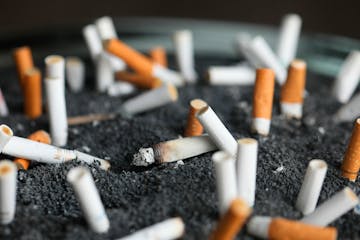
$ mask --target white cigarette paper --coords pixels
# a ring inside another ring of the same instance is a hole
[[[164,221],[153,225],[136,232],[128,236],[118,239],[119,240],[170,240],[177,239],[183,236],[185,229],[185,225],[181,218],[177,217],[179,218],[174,218],[168,219]]]
[[[108,16],[104,16],[104,17],[99,18],[95,21],[95,25],[98,33],[101,40],[106,40],[116,38],[118,38],[114,24],[112,18]]]
[[[107,94],[112,97],[116,97],[128,95],[134,92],[137,89],[132,84],[125,82],[114,82],[114,83],[110,85],[107,89]]]
[[[208,72],[208,79],[210,84],[213,85],[241,85],[239,86],[248,85],[253,85],[255,81],[255,70],[249,66],[245,65],[240,65],[238,66],[215,66],[209,67]]]
[[[0,91],[0,117],[5,117],[9,115],[9,111],[7,106],[6,101],[3,94],[1,88]]]
[[[82,31],[83,35],[84,38],[91,57],[94,63],[96,63],[98,57],[103,50],[102,42],[98,33],[95,25],[91,24],[86,26],[85,26]]]
[[[10,128],[6,125],[2,124],[1,126],[0,124],[0,151],[4,151],[3,150],[5,146],[10,140],[10,139],[13,135],[13,132],[11,128]]]
[[[193,39],[192,32],[189,30],[179,30],[174,33],[173,37],[173,41],[175,50],[175,54],[178,66],[183,77],[187,82],[192,83],[196,82],[197,76],[194,65],[194,54]]]
[[[56,55],[50,55],[45,58],[46,72],[45,76],[48,78],[58,78],[62,80],[60,81],[64,81],[65,75],[65,60],[62,56]]]
[[[246,138],[238,140],[238,147],[236,159],[237,181],[237,187],[238,197],[246,201],[249,206],[254,206],[255,199],[256,181],[257,159],[258,146],[258,142],[254,139],[250,138]]]
[[[301,221],[305,223],[315,225],[322,226],[326,226],[347,212],[355,207],[359,202],[359,200],[355,193],[350,189],[350,188],[346,187],[337,193],[329,199],[316,208],[314,212],[304,217]]]
[[[213,154],[212,158],[214,165],[215,169],[216,183],[217,193],[219,205],[219,211],[222,215],[227,211],[232,201],[236,198],[237,192],[236,181],[235,160],[228,153],[223,151],[220,151]]]
[[[152,71],[153,76],[160,79],[164,82],[167,83],[172,84],[176,86],[182,86],[184,85],[184,81],[182,76],[177,72],[164,67],[158,64],[154,64]]]
[[[83,62],[80,58],[76,57],[67,57],[66,60],[66,77],[68,85],[71,91],[75,92],[75,93],[79,92],[83,89],[85,77],[85,66]]]
[[[347,103],[353,94],[357,87],[360,79],[360,51],[353,50],[348,56],[343,63],[334,83],[333,90],[333,94],[338,101],[342,103]]]
[[[266,136],[268,135],[270,131],[271,121],[271,120],[264,118],[253,118],[252,120],[251,127],[252,131],[253,131],[261,135]]]
[[[305,215],[309,214],[315,210],[316,206],[326,174],[327,170],[327,165],[325,161],[317,159],[310,161],[298,196],[296,204],[296,208],[300,211]]]
[[[269,234],[269,227],[272,220],[272,218],[267,216],[253,216],[247,224],[247,232],[253,236],[263,239],[267,239]]]
[[[237,146],[237,142],[215,113],[209,105],[199,111],[196,116],[206,131],[217,146],[220,150],[225,151],[232,156],[236,156]]]
[[[88,223],[93,231],[99,233],[104,233],[108,231],[110,224],[103,205],[93,179],[90,172],[87,168],[83,167],[77,167],[70,170],[67,175],[67,181],[70,183],[74,190],[77,198],[80,204],[81,208]]]
[[[16,205],[16,198],[17,176],[17,169],[16,164],[9,160],[1,160],[0,163],[0,223],[5,225],[10,223],[14,220]]]
[[[97,91],[102,92],[103,92],[107,91],[108,87],[112,85],[113,84],[115,79],[113,67],[111,65],[108,54],[104,52],[102,52],[98,57],[96,63],[96,87]]]
[[[358,93],[345,105],[342,106],[337,112],[334,117],[334,120],[337,122],[352,122],[357,118],[360,116],[360,107],[359,109],[360,103],[360,93]]]
[[[209,136],[205,135],[201,135],[203,136],[198,136],[182,138],[177,139],[163,142],[157,144],[151,148],[140,148],[139,153],[135,154],[132,164],[138,166],[147,166],[151,164],[156,163],[172,162],[185,159],[203,154],[217,149],[216,145],[212,141]]]
[[[291,61],[295,59],[297,51],[300,34],[301,29],[302,21],[300,16],[296,14],[289,14],[284,16],[281,26],[280,30],[278,43],[277,54],[282,64],[286,67],[291,63]]]
[[[252,39],[251,35],[250,35],[246,33],[239,33],[236,38],[236,41],[238,50],[242,55],[248,62],[253,68],[257,68],[261,67],[261,64],[257,58],[251,52],[251,50],[249,50],[249,43],[250,43]]]
[[[303,112],[303,104],[301,103],[293,103],[281,102],[280,105],[281,113],[287,117],[288,118],[292,118],[301,119]]]

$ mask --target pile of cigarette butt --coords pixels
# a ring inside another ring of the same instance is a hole
[[[211,158],[214,169],[219,218],[215,228],[208,233],[208,240],[234,240],[242,231],[256,238],[277,240],[286,239],[337,239],[338,229],[330,225],[359,204],[359,198],[351,188],[346,186],[322,203],[317,204],[328,169],[328,163],[322,159],[312,159],[308,164],[300,190],[293,207],[303,216],[299,220],[286,217],[254,214],[253,209],[256,205],[256,179],[260,177],[257,171],[259,145],[271,135],[271,122],[274,104],[279,104],[283,121],[302,121],[304,101],[309,93],[306,89],[307,63],[296,57],[302,22],[300,15],[288,14],[283,18],[276,52],[262,36],[252,36],[246,33],[239,33],[235,40],[237,47],[245,61],[229,66],[209,66],[205,76],[209,85],[232,86],[249,86],[253,88],[251,130],[253,137],[235,139],[216,112],[207,102],[199,98],[192,99],[189,104],[186,122],[180,137],[163,141],[151,146],[139,146],[139,150],[132,155],[131,168],[141,169],[166,163],[187,164],[181,160],[197,157],[208,152],[214,152]],[[23,99],[24,114],[31,121],[38,119],[46,112],[50,129],[39,129],[26,137],[16,136],[11,126],[0,124],[0,151],[9,158],[0,161],[0,225],[11,224],[15,218],[16,206],[18,171],[24,171],[40,165],[32,166],[32,162],[51,164],[79,163],[80,166],[71,168],[66,174],[66,180],[72,188],[90,230],[100,235],[109,232],[111,224],[92,174],[93,168],[111,172],[111,161],[78,150],[67,149],[69,126],[82,125],[119,118],[129,119],[177,101],[181,87],[199,83],[199,76],[195,69],[193,34],[190,30],[176,30],[172,37],[178,71],[169,69],[166,49],[161,46],[155,46],[145,55],[123,42],[117,34],[111,17],[102,17],[83,28],[83,34],[94,68],[97,92],[114,97],[129,97],[109,113],[90,113],[86,115],[68,117],[66,102],[66,84],[69,91],[80,95],[85,85],[85,63],[81,58],[74,56],[64,58],[59,55],[50,55],[45,58],[45,73],[34,66],[31,48],[24,46],[14,49],[13,55]],[[360,166],[360,117],[360,94],[353,96],[360,80],[360,51],[354,50],[346,58],[334,82],[331,95],[342,105],[333,117],[334,123],[354,122],[352,134],[337,174],[348,181],[356,182]],[[115,239],[150,240],[169,240],[184,237],[186,222],[180,217],[174,216],[123,237],[115,235]],[[6,101],[0,89],[0,117],[12,116]],[[277,84],[280,90],[278,103],[273,101]],[[47,103],[43,103],[43,85]]]

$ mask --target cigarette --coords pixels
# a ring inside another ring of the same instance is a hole
[[[262,69],[257,69],[256,74],[256,79],[254,89],[253,99],[252,122],[252,130],[257,133],[261,135],[267,136],[269,134],[272,114],[272,110],[274,91],[275,82],[274,78],[275,76],[273,70],[265,68],[260,68]]]
[[[51,144],[51,140],[50,136],[47,132],[43,130],[38,130],[40,131],[37,131],[28,136],[28,139],[46,144]],[[18,169],[26,170],[28,169],[31,161],[23,158],[17,158],[12,161],[16,164]]]
[[[173,84],[176,86],[182,86],[184,83],[182,79],[181,75],[174,71],[168,69],[158,64],[154,63],[145,56],[134,49],[128,46],[120,40],[116,39],[112,39],[104,42],[105,49],[109,52],[120,58],[124,60],[128,66],[132,68],[138,73],[142,75],[151,76],[161,79],[164,82]]]
[[[360,106],[360,92],[353,97],[351,99],[348,103],[344,105],[338,110],[334,116],[334,121],[339,123],[344,122],[351,122],[355,120],[359,115],[360,117],[360,109],[357,107]]]
[[[343,103],[347,103],[353,94],[357,87],[360,79],[360,51],[353,50],[347,57],[343,63],[337,76],[334,83],[333,90],[333,95],[339,102]]]
[[[124,81],[130,83],[139,88],[146,89],[151,89],[159,87],[162,85],[162,81],[158,78],[156,78],[152,76],[146,76],[135,73],[133,73],[126,71],[117,71],[115,77],[117,80]]]
[[[297,51],[300,34],[301,30],[302,20],[300,16],[296,14],[288,14],[283,17],[281,25],[277,50],[277,55],[282,64],[286,67],[295,59]]]
[[[108,87],[112,85],[114,82],[114,71],[109,59],[108,54],[107,54],[103,52],[98,56],[96,63],[96,87],[97,91],[102,92],[103,92],[107,91]]]
[[[301,119],[302,115],[303,104],[303,100],[306,78],[306,63],[301,60],[295,60],[291,62],[289,67],[287,79],[285,83],[281,89],[280,100],[281,112],[288,118],[294,118]]]
[[[235,161],[231,155],[224,151],[218,151],[212,155],[212,160],[214,164],[215,171],[216,185],[219,208],[220,215],[222,215],[228,210],[230,206],[232,201],[237,197],[236,174],[235,167]]]
[[[156,164],[167,163],[181,160],[189,158],[203,154],[217,149],[216,145],[212,141],[206,134],[201,136],[196,136],[176,139],[159,143],[149,148],[140,148],[139,152],[135,154],[133,160],[132,164],[136,166],[147,166],[155,163]]]
[[[163,84],[161,87],[154,89],[146,91],[146,92],[128,100],[121,106],[120,114],[122,114],[126,116],[130,116],[154,109],[172,102],[175,102],[178,98],[178,93],[176,87],[170,84]]]
[[[196,116],[199,121],[202,125],[205,130],[209,135],[214,142],[218,147],[221,150],[226,152],[232,156],[235,156],[237,149],[237,142],[210,106],[206,106],[199,110]]]
[[[4,117],[9,115],[9,111],[7,105],[3,94],[1,88],[0,89],[0,117]]]
[[[254,83],[255,77],[255,73],[254,69],[246,65],[242,65],[238,66],[213,66],[209,68],[207,72],[208,80],[211,85],[237,85],[242,86],[253,85]]]
[[[183,221],[180,217],[175,217],[177,218],[171,218],[161,222],[145,228],[132,234],[122,238],[118,239],[119,240],[171,240],[180,238],[184,235],[185,229],[185,225]]]
[[[321,226],[326,226],[340,217],[347,212],[355,207],[359,202],[359,200],[355,193],[349,188],[345,187],[344,189],[338,192],[329,199],[316,208],[315,211],[301,219],[302,222],[309,224]]]
[[[341,168],[342,173],[341,176],[351,181],[356,181],[360,167],[360,163],[359,159],[360,155],[360,118],[358,118],[355,122],[352,132],[351,138],[350,138],[348,146],[344,156]]]
[[[17,177],[17,167],[12,161],[8,160],[1,160],[0,163],[0,223],[4,225],[12,222],[14,218],[15,214],[16,204],[16,199]]]
[[[85,77],[85,66],[83,62],[80,58],[76,57],[67,57],[66,60],[66,77],[68,85],[71,91],[77,93],[81,91],[83,89]]]
[[[87,168],[83,167],[75,167],[70,170],[67,175],[67,180],[71,185],[75,192],[76,197],[79,202],[87,222],[90,226],[93,231],[97,233],[103,233],[107,232],[110,227],[110,223],[105,211],[104,207],[97,189],[93,178],[90,172]]]
[[[178,30],[180,31],[176,31],[173,35],[173,39],[176,61],[177,59],[177,64],[181,74],[185,80],[189,83],[194,83],[197,79],[197,75],[195,70],[194,61],[194,56],[193,37],[192,32],[189,30]]]
[[[91,57],[94,63],[96,63],[98,57],[103,50],[102,43],[102,41],[98,33],[95,25],[91,24],[86,26],[82,29],[83,36],[84,38]]]
[[[252,212],[252,208],[248,206],[246,202],[239,198],[233,200],[227,212],[223,215],[214,231],[210,236],[210,240],[231,240],[235,238],[237,234],[242,228],[248,218]]]
[[[24,107],[25,115],[31,119],[35,119],[41,116],[42,114],[42,93],[41,72],[36,68],[29,68],[25,73],[23,78],[25,83],[24,84]]]
[[[324,240],[337,240],[337,229],[334,227],[320,227],[307,224],[297,221],[290,220],[278,217],[274,218],[263,216],[253,216],[247,225],[247,229],[248,233],[259,238],[264,239],[271,239],[278,240],[282,239],[303,240],[317,240],[319,239]]]
[[[95,121],[102,121],[114,119],[116,116],[116,114],[108,113],[101,114],[103,113],[99,114],[92,114],[79,116],[71,117],[67,118],[67,121],[68,125],[72,126],[74,125],[78,125],[91,123]]]
[[[206,102],[200,99],[195,99],[190,102],[189,110],[186,127],[184,132],[184,136],[188,137],[193,136],[198,136],[202,134],[203,134],[203,128],[200,122],[197,120],[196,115],[201,109],[208,106]]]
[[[24,76],[26,71],[34,67],[32,53],[30,47],[26,46],[24,46],[22,47],[16,48],[13,53],[14,60],[16,65],[18,77],[20,84],[22,90],[24,90]]]
[[[150,50],[149,54],[153,62],[154,62],[164,67],[166,67],[168,66],[166,52],[165,48],[160,46],[158,46],[151,49]]]
[[[126,82],[113,82],[107,89],[107,94],[112,97],[116,97],[125,96],[134,93],[136,89],[134,85]]]
[[[261,66],[261,64],[257,58],[252,54],[250,49],[249,48],[249,43],[251,42],[252,38],[250,34],[246,33],[239,33],[236,38],[236,42],[238,50],[242,55],[248,62],[253,68],[260,68]]]
[[[95,22],[95,24],[96,28],[101,40],[106,40],[116,38],[118,38],[114,24],[112,18],[108,16],[104,16],[100,18],[98,18]]]
[[[66,87],[65,86],[65,81],[64,83],[65,75],[65,60],[62,56],[56,55],[50,55],[45,58],[46,72],[45,77],[47,78],[60,79],[62,83],[62,88]]]
[[[296,203],[296,208],[305,215],[307,215],[311,213],[315,210],[318,200],[326,174],[327,170],[327,165],[325,161],[318,159],[310,161],[298,196]]]
[[[250,138],[245,138],[238,140],[238,148],[236,158],[237,182],[237,187],[238,197],[244,200],[250,207],[254,206],[255,199],[256,181],[257,164],[258,144],[257,140]]]

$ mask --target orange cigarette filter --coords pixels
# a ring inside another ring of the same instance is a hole
[[[305,87],[306,77],[306,64],[304,61],[300,60],[294,60],[289,66],[287,79],[285,83],[282,87],[280,97],[280,102],[295,103],[303,103],[303,95]]]
[[[200,110],[208,106],[206,102],[200,99],[195,99],[190,102],[189,112],[188,115],[187,122],[184,134],[185,137],[196,136],[198,136],[202,134],[203,132],[203,127],[199,121],[197,120],[196,115]]]
[[[269,239],[274,240],[285,240],[289,239],[294,240],[335,240],[337,237],[337,229],[333,227],[322,227],[305,224],[301,222],[297,221],[293,221],[281,218],[274,218],[271,222],[269,228]]]
[[[159,64],[165,67],[167,67],[167,60],[166,51],[164,47],[158,46],[159,47],[155,47],[150,50],[149,54],[151,58],[154,62]]]
[[[252,212],[252,208],[248,206],[246,202],[241,199],[236,199],[232,201],[232,202],[228,210],[220,220],[215,230],[210,237],[210,240],[230,240],[234,239],[237,234],[241,229],[248,218]]]
[[[256,74],[256,79],[254,88],[253,101],[253,109],[252,114],[254,118],[260,118],[271,119],[272,111],[273,100],[275,81],[275,75],[273,70],[266,68],[260,68],[262,69],[257,69]]]
[[[24,79],[23,78],[27,70],[28,70],[34,67],[33,60],[31,50],[28,46],[24,46],[22,47],[16,48],[13,53],[14,60],[16,65],[18,76],[22,90],[24,86],[23,80],[24,82]]]
[[[32,68],[28,70],[27,70],[24,76],[24,107],[25,115],[32,119],[34,119],[42,115],[42,93],[41,76],[41,72],[36,68]]]
[[[351,181],[355,181],[357,177],[359,169],[360,169],[360,118],[358,118],[355,122],[350,140],[346,151],[344,157],[341,168],[342,172],[342,177],[349,179]]]
[[[126,71],[117,71],[115,75],[117,80],[128,82],[136,86],[137,87],[147,89],[153,89],[161,86],[162,85],[162,81],[158,78],[146,75],[142,75],[137,73],[133,73]]]
[[[28,139],[39,142],[47,144],[49,144],[51,143],[51,139],[49,134],[45,131],[43,130],[39,130],[35,132],[28,136]],[[18,168],[19,169],[27,170],[29,168],[30,162],[29,160],[24,159],[20,158],[16,158],[14,161]]]

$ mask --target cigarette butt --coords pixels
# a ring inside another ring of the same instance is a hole
[[[237,234],[241,229],[248,218],[252,212],[252,209],[248,206],[246,202],[239,198],[234,200],[233,200],[228,210],[220,220],[216,228],[210,237],[210,240],[230,240],[234,239]]]
[[[354,182],[357,178],[358,173],[360,168],[360,118],[358,118],[355,122],[352,132],[352,135],[349,141],[349,143],[346,151],[344,157],[341,168],[342,172],[342,177],[349,179],[349,180]]]
[[[305,86],[306,76],[306,63],[301,60],[293,60],[289,67],[287,79],[285,83],[281,89],[280,100],[281,110],[284,115],[289,118],[296,118],[300,119],[302,116],[303,99]]]
[[[136,89],[134,85],[127,82],[123,82],[119,81],[111,84],[107,89],[107,94],[112,97],[116,97],[125,96],[134,93]]]
[[[346,122],[353,122],[359,115],[360,117],[360,109],[357,107],[360,106],[360,92],[353,97],[351,98],[350,102],[349,102],[341,107],[340,108],[336,113],[333,118],[335,122],[339,123]]]
[[[91,123],[95,121],[102,121],[114,119],[116,116],[116,114],[108,113],[104,113],[106,114],[92,114],[79,116],[71,117],[67,118],[68,125],[78,125]]]
[[[66,79],[70,90],[76,93],[81,91],[83,89],[85,77],[85,66],[82,60],[78,57],[73,56],[71,57],[67,57],[66,60]]]
[[[253,116],[252,125],[252,130],[260,134],[265,136],[269,134],[270,126],[272,111],[273,100],[275,81],[275,76],[274,72],[270,69],[264,68],[260,68],[262,69],[257,69],[256,74],[256,79],[254,88],[253,99],[253,103],[252,118]]]
[[[100,53],[96,61],[96,87],[97,91],[101,92],[105,92],[108,88],[110,86],[114,83],[114,72],[110,62],[109,56],[107,53],[103,52],[101,53]]]
[[[11,223],[14,219],[16,206],[16,198],[17,176],[17,170],[16,166],[12,161],[8,160],[1,160],[0,163],[0,220],[0,224],[4,224],[3,225]]]
[[[46,57],[44,61],[45,61],[46,69],[46,73],[45,77],[52,78],[57,78],[62,79],[64,85],[65,66],[65,60],[62,56],[56,55],[50,55]]]
[[[93,24],[91,24],[86,26],[82,29],[82,33],[84,38],[91,57],[94,63],[96,63],[96,61],[101,52],[102,52],[103,48],[101,39],[98,33],[97,32],[96,26]]]
[[[165,48],[161,47],[162,46],[158,46],[151,49],[150,50],[149,54],[152,60],[153,61],[158,64],[162,66],[167,67],[167,59],[166,52]]]
[[[40,131],[37,131],[28,136],[28,139],[39,142],[47,144],[51,144],[51,140],[50,136],[47,132],[43,130],[38,130]],[[17,165],[18,169],[27,170],[29,167],[31,161],[26,159],[20,158],[16,158],[13,162]]]
[[[10,140],[10,139],[13,135],[13,132],[11,128],[6,125],[2,124],[0,126],[0,149],[2,152],[5,146]]]
[[[185,129],[184,136],[188,137],[193,136],[198,136],[202,134],[203,132],[203,128],[200,122],[197,120],[196,115],[201,109],[208,106],[206,102],[200,99],[195,99],[190,102],[190,104],[189,111],[187,120],[187,124]]]
[[[32,68],[27,70],[23,78],[24,78],[24,105],[25,115],[30,118],[32,119],[36,119],[42,115],[42,91],[41,76],[41,72],[36,68]]]
[[[0,89],[0,116],[3,117],[7,116],[9,115],[9,111],[7,106],[6,101],[2,92],[1,87]]]
[[[252,39],[251,35],[245,32],[242,32],[237,35],[236,40],[237,47],[240,53],[247,61],[251,66],[252,67],[256,69],[256,68],[260,68],[262,64],[261,64],[256,56],[251,51],[250,47],[250,43]]]
[[[159,87],[162,85],[162,81],[158,78],[156,78],[152,76],[147,76],[135,73],[133,73],[126,71],[117,71],[115,77],[116,75],[116,79],[130,83],[136,86],[137,87],[145,89],[151,89]]]
[[[117,35],[115,26],[111,17],[107,16],[104,16],[99,18],[95,21],[95,25],[98,33],[101,39],[101,40],[105,40],[115,38],[117,38]]]
[[[255,81],[255,73],[254,69],[247,65],[240,65],[238,66],[212,66],[208,68],[207,74],[208,80],[211,85],[237,85],[242,86],[253,85]]]
[[[13,53],[13,55],[15,62],[17,70],[17,72],[21,88],[24,89],[24,81],[23,77],[24,77],[26,71],[34,67],[32,53],[30,47],[26,46],[24,46],[22,47],[16,48]]]

